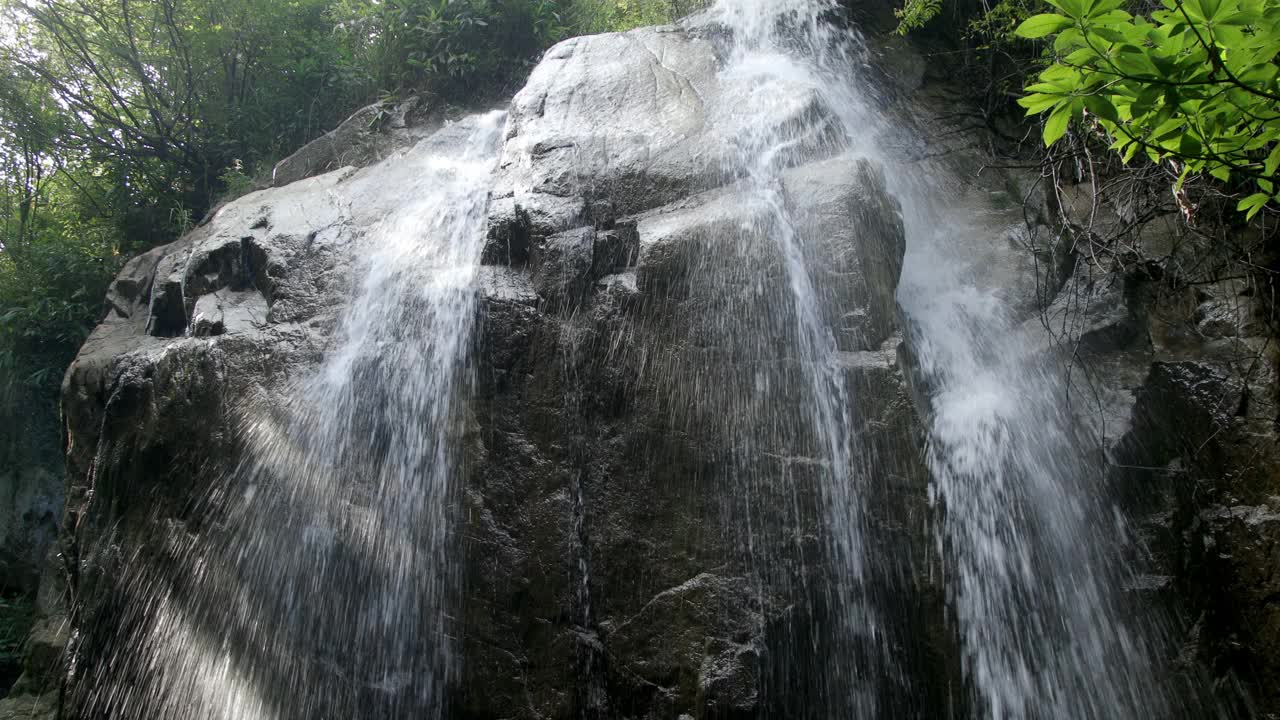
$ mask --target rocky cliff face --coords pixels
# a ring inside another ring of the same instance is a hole
[[[464,445],[459,541],[465,583],[451,630],[462,669],[451,691],[453,716],[463,718],[668,718],[827,717],[851,679],[832,673],[832,656],[858,656],[867,668],[889,647],[897,668],[877,699],[887,717],[942,717],[964,701],[937,568],[918,410],[894,297],[905,246],[900,208],[886,189],[885,169],[835,140],[829,109],[812,90],[798,85],[780,122],[794,134],[778,184],[810,267],[817,268],[846,386],[858,400],[859,475],[866,483],[869,604],[886,620],[875,644],[839,636],[819,444],[802,417],[814,394],[796,347],[796,312],[779,248],[761,229],[768,222],[731,160],[740,136],[734,97],[718,73],[725,52],[716,28],[704,25],[579,38],[552,48],[512,104],[491,200]],[[108,313],[66,376],[63,392],[69,482],[62,559],[71,605],[45,604],[49,629],[69,612],[64,717],[107,715],[100,688],[157,681],[113,649],[163,583],[174,635],[211,643],[222,629],[184,624],[184,602],[209,589],[181,559],[213,529],[203,509],[223,492],[244,447],[239,426],[247,414],[284,402],[291,380],[315,370],[358,278],[370,228],[411,193],[414,159],[455,140],[448,126],[372,165],[308,177],[235,200],[187,237],[132,260],[109,291]],[[1181,296],[1182,324],[1200,335],[1173,340],[1144,292],[1088,285],[1098,299],[1081,331],[1101,368],[1116,366],[1104,411],[1116,478],[1141,499],[1174,590],[1191,590],[1202,637],[1229,638],[1261,684],[1275,674],[1274,529],[1274,361],[1268,356],[1245,375],[1233,375],[1240,347],[1266,349],[1262,338],[1225,339],[1230,327],[1246,327],[1231,284]],[[1007,235],[1008,215],[987,217],[994,279],[1017,276],[1034,320],[1035,259]],[[342,157],[329,138],[318,159],[287,166],[300,177]],[[962,144],[944,148],[972,171],[982,151]],[[46,649],[67,642],[51,630]],[[1160,488],[1153,506],[1144,483]]]
[[[1242,276],[1232,253],[1218,238],[1190,228],[1174,214],[1147,222],[1124,269],[1098,267],[1083,260],[1044,314],[1052,348],[1075,347],[1079,414],[1098,431],[1108,460],[1108,477],[1150,555],[1133,590],[1146,603],[1169,608],[1184,670],[1208,673],[1223,703],[1242,716],[1272,716],[1280,706],[1280,668],[1275,653],[1280,614],[1276,601],[1277,540],[1280,536],[1277,413],[1279,387],[1270,290],[1254,277]],[[1263,259],[1267,241],[1247,234],[1238,239]],[[1104,205],[1098,216],[1117,223],[1123,210]],[[1068,206],[1065,215],[1079,229],[1088,223]]]
[[[1280,485],[1275,476],[1280,357],[1276,357],[1274,291],[1260,268],[1274,267],[1275,230],[1225,228],[1206,219],[1190,225],[1171,199],[1116,192],[1095,199],[1089,175],[1047,179],[1002,167],[990,153],[1003,142],[977,120],[958,119],[950,108],[962,103],[947,67],[925,63],[912,47],[895,39],[876,43],[887,88],[886,107],[916,129],[905,136],[926,141],[901,153],[945,177],[961,178],[953,196],[986,195],[987,216],[973,220],[991,232],[956,231],[957,253],[970,260],[973,286],[994,293],[1012,309],[1024,346],[1063,372],[1062,397],[1087,433],[1086,452],[1099,456],[1105,491],[1115,498],[1138,551],[1129,561],[1135,576],[1123,590],[1137,608],[1154,609],[1174,670],[1190,687],[1173,716],[1274,717],[1280,713],[1276,634],[1277,505]]]
[[[514,101],[493,201],[492,267],[479,358],[474,467],[467,508],[469,576],[464,706],[475,716],[561,717],[570,710],[609,717],[744,717],[816,707],[824,671],[809,638],[823,648],[823,555],[819,451],[801,429],[805,388],[795,352],[796,317],[778,249],[769,236],[747,232],[766,211],[725,172],[737,130],[727,121],[733,101],[718,84],[715,43],[664,28],[569,41],[552,50]],[[824,145],[825,109],[813,93],[797,87],[794,114],[777,120],[804,126],[794,168],[783,175],[784,190],[828,287],[843,288],[828,307],[844,324],[844,371],[869,404],[863,432],[884,458],[877,475],[895,523],[924,522],[924,480],[917,461],[888,451],[918,434],[897,366],[896,315],[892,297],[904,249],[901,224],[877,166]],[[920,563],[882,581],[887,592],[920,616],[935,610]],[[899,707],[920,713],[942,698],[925,693]],[[880,539],[924,545],[886,523]],[[793,416],[762,416],[788,407]]]
[[[837,702],[821,650],[835,651],[822,513],[821,454],[801,417],[809,388],[795,348],[796,314],[779,249],[756,221],[763,216],[733,170],[735,98],[720,85],[721,52],[711,33],[664,28],[573,40],[553,48],[513,102],[491,202],[469,417],[462,519],[465,588],[455,627],[463,672],[452,694],[458,717],[754,717],[816,710]],[[133,260],[110,290],[110,311],[67,375],[64,391],[71,486],[67,514],[76,631],[68,690],[72,715],[102,712],[102,684],[141,670],[109,649],[156,587],[205,532],[202,500],[219,489],[240,451],[236,425],[245,408],[278,402],[288,379],[310,371],[331,340],[335,319],[360,265],[361,238],[386,209],[402,202],[412,156],[451,141],[446,128],[414,148],[362,170],[344,169],[237,199],[190,236]],[[796,87],[794,107],[776,120],[797,130],[781,189],[813,266],[835,292],[825,304],[839,335],[843,374],[866,402],[860,425],[878,504],[872,540],[900,562],[880,564],[876,601],[891,607],[901,666],[917,668],[883,698],[907,714],[928,716],[947,701],[945,634],[909,640],[905,627],[942,627],[940,596],[930,580],[924,476],[917,459],[896,449],[917,444],[919,431],[901,375],[894,299],[905,241],[898,209],[885,190],[883,169],[833,143],[828,110],[811,90]],[[178,597],[201,588],[178,580]]]

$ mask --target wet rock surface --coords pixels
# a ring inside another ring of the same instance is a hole
[[[513,104],[490,211],[491,239],[485,257],[495,281],[484,286],[471,480],[467,495],[468,581],[463,707],[468,717],[598,717],[818,717],[838,703],[823,667],[822,653],[856,651],[832,646],[836,611],[825,606],[830,567],[821,504],[821,453],[805,431],[803,370],[795,353],[797,320],[780,250],[770,236],[770,214],[732,172],[733,130],[723,120],[731,101],[716,74],[718,49],[712,42],[669,27],[569,41],[552,49]],[[876,501],[884,504],[875,535],[896,557],[904,543],[919,552],[878,579],[902,626],[942,612],[927,575],[930,547],[914,529],[927,513],[923,471],[914,455],[895,451],[918,442],[918,429],[898,366],[894,295],[904,249],[901,221],[877,164],[820,144],[827,122],[815,96],[799,91],[791,122],[806,124],[801,137],[816,139],[781,176],[785,201],[825,297],[849,379],[868,414],[862,419]],[[904,716],[927,716],[946,691],[928,683],[885,693]],[[905,642],[903,663],[927,674],[945,663],[919,636]]]
[[[461,665],[450,712],[458,718],[829,718],[838,700],[826,666],[835,652],[870,658],[874,648],[837,646],[820,451],[801,410],[813,399],[796,346],[795,309],[777,245],[760,230],[761,211],[733,169],[733,95],[717,74],[722,52],[711,33],[660,28],[572,40],[550,50],[512,106],[491,200],[464,443],[465,467],[458,534],[465,555],[463,599],[452,625]],[[277,168],[276,187],[234,201],[186,238],[133,259],[110,288],[107,317],[86,343],[62,387],[69,482],[59,573],[69,579],[73,607],[50,603],[32,663],[68,658],[67,698],[91,686],[118,628],[113,622],[141,590],[121,581],[126,563],[174,563],[166,547],[200,540],[202,497],[217,490],[241,451],[237,427],[246,412],[281,402],[294,379],[314,369],[360,276],[363,237],[414,190],[415,163],[451,136],[419,121],[374,151],[362,146],[372,114]],[[1131,489],[1159,564],[1149,585],[1185,596],[1208,664],[1245,672],[1252,687],[1280,687],[1280,620],[1275,583],[1278,519],[1273,360],[1241,310],[1239,289],[1217,288],[1179,301],[1179,322],[1161,321],[1141,283],[1092,283],[1043,236],[1028,237],[1014,177],[985,198],[975,246],[959,248],[1032,328],[1044,314],[1069,329],[1109,379],[1083,417],[1107,439],[1115,483]],[[894,294],[904,262],[903,222],[882,167],[831,141],[829,115],[813,92],[799,87],[786,117],[800,138],[780,177],[781,193],[819,287],[850,394],[858,399],[858,468],[866,486],[873,593],[900,680],[882,689],[886,717],[945,717],[965,693],[943,605],[916,393]],[[948,146],[955,170],[974,170],[974,147]],[[0,710],[31,713],[35,695],[22,695]]]
[[[1271,713],[1280,705],[1276,690],[1280,672],[1273,650],[1280,638],[1280,609],[1276,604],[1275,568],[1280,560],[1280,480],[1275,473],[1280,459],[1280,438],[1276,427],[1277,361],[1272,344],[1264,337],[1215,338],[1211,332],[1200,342],[1149,353],[1140,361],[1147,371],[1131,386],[1133,401],[1128,427],[1111,447],[1115,481],[1137,509],[1142,534],[1154,554],[1155,586],[1182,611],[1188,658],[1207,666],[1215,682],[1230,689],[1245,713]],[[1189,329],[1201,323],[1197,313],[1181,316]]]
[[[534,239],[528,267],[497,266],[484,294],[472,479],[467,492],[469,590],[466,627],[464,707],[476,717],[500,717],[532,704],[531,716],[672,717],[684,712],[713,717],[755,717],[823,708],[822,662],[812,647],[829,641],[832,620],[821,607],[826,565],[818,450],[804,432],[803,406],[786,400],[806,393],[793,351],[796,322],[778,251],[770,238],[741,230],[753,210],[743,189],[730,185],[636,215],[612,219],[609,230],[582,228]],[[845,157],[819,169],[802,167],[783,175],[796,216],[804,219],[820,266],[842,276],[843,295],[828,304],[842,316],[869,320],[848,330],[846,373],[867,413],[863,427],[883,515],[879,538],[898,555],[904,543],[920,551],[903,567],[887,570],[880,586],[899,604],[898,622],[903,604],[922,616],[939,612],[925,578],[929,549],[915,530],[925,520],[924,477],[909,448],[919,433],[897,365],[893,302],[868,289],[896,278],[902,251],[901,223],[873,164]],[[918,647],[909,661],[933,670],[939,658]],[[590,257],[634,244],[636,252],[613,255],[603,266]],[[921,711],[938,697],[918,698],[904,706],[906,712]],[[796,416],[768,418],[785,407]]]
[[[815,647],[833,652],[825,587],[831,582],[821,508],[820,454],[800,414],[807,387],[794,349],[796,319],[778,248],[766,234],[743,232],[743,218],[759,211],[732,173],[731,93],[720,85],[715,44],[672,27],[569,41],[551,50],[514,103],[493,193],[474,360],[476,382],[467,422],[463,526],[465,589],[457,620],[462,676],[452,694],[458,717],[769,717],[817,710],[831,692]],[[69,698],[91,686],[110,643],[122,605],[140,600],[120,578],[125,562],[173,563],[164,547],[198,540],[203,531],[199,498],[217,490],[238,452],[237,423],[248,409],[280,401],[292,379],[314,367],[359,274],[362,235],[412,190],[413,160],[449,138],[448,130],[360,171],[345,168],[239,198],[186,238],[132,260],[111,288],[108,317],[86,344],[64,383],[70,488],[66,527],[74,603]],[[901,627],[929,617],[941,628],[940,596],[928,580],[928,543],[913,531],[927,511],[922,468],[909,452],[919,433],[898,365],[894,288],[904,251],[901,221],[878,165],[822,143],[830,129],[815,96],[802,92],[788,121],[806,129],[782,188],[812,262],[821,268],[849,382],[868,403],[861,434],[878,459],[867,464],[878,499],[877,543],[915,547],[910,561],[884,571],[879,584]],[[921,717],[946,698],[942,683],[893,689],[888,700]],[[345,155],[327,145],[277,169],[277,185]],[[916,647],[906,657],[926,674],[942,662],[932,647]],[[767,415],[789,406],[795,417]]]
[[[1039,317],[1026,321],[1053,356],[1073,373],[1073,408],[1100,441],[1108,483],[1133,526],[1142,555],[1132,560],[1135,575],[1129,593],[1139,605],[1165,610],[1165,643],[1178,654],[1175,671],[1189,678],[1188,715],[1216,713],[1269,717],[1280,713],[1280,666],[1275,655],[1280,608],[1275,601],[1280,498],[1280,455],[1278,358],[1266,318],[1273,312],[1259,287],[1230,266],[1231,256],[1175,215],[1148,222],[1137,235],[1129,266],[1106,272],[1084,256]],[[1095,211],[1065,207],[1064,220],[1075,229],[1120,221],[1109,206]],[[1204,688],[1212,688],[1213,701],[1205,700]]]
[[[1215,232],[1225,233],[1233,246],[1254,248],[1262,265],[1272,262],[1266,239],[1252,236],[1253,230],[1190,228],[1174,207],[1138,220],[1137,209],[1114,197],[1097,202],[1088,179],[1060,179],[1056,187],[1031,174],[1000,168],[1009,162],[992,156],[1000,134],[953,110],[965,102],[943,68],[898,39],[874,40],[886,110],[917,132],[889,133],[880,141],[902,159],[959,182],[946,188],[952,201],[968,208],[963,227],[954,228],[954,256],[906,259],[910,263],[956,263],[977,292],[961,300],[983,302],[993,296],[1009,307],[1022,343],[1068,381],[1060,401],[1071,408],[1085,434],[1084,451],[1100,458],[1099,472],[1134,536],[1135,552],[1124,560],[1131,576],[1124,592],[1135,614],[1157,618],[1153,634],[1173,665],[1177,717],[1278,717],[1276,568],[1280,568],[1275,517],[1280,491],[1276,470],[1280,443],[1276,422],[1280,393],[1271,290],[1234,261]],[[1115,259],[1092,242],[1126,231]]]

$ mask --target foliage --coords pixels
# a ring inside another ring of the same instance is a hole
[[[1045,0],[1002,0],[988,7],[969,22],[969,35],[993,41],[1008,42],[1018,42],[1018,37],[1015,33],[1016,28],[1028,17],[1046,11],[1049,7]]]
[[[65,181],[69,176],[56,175],[45,183],[39,202],[29,212],[29,228],[21,239],[13,232],[3,234],[4,249],[0,254],[0,426],[8,431],[0,435],[0,459],[9,463],[45,461],[39,454],[56,447],[57,410],[56,399],[63,372],[98,317],[108,281],[119,268],[122,259],[120,237],[108,218],[97,217],[95,208]]]
[[[666,23],[697,8],[700,0],[388,0],[379,4],[359,0],[337,0],[330,11],[336,34],[348,51],[350,62],[344,68],[346,81],[370,94],[428,90],[451,99],[489,89],[505,90],[524,73],[541,50],[562,39],[576,34],[622,30],[642,25]]]
[[[1153,162],[1170,162],[1178,173],[1177,191],[1188,177],[1204,173],[1227,183],[1247,182],[1254,190],[1237,205],[1251,217],[1272,200],[1280,201],[1275,182],[1280,152],[1280,0],[1168,0],[1148,18],[1125,11],[1122,0],[1047,0],[1059,11],[1031,16],[1016,29],[1019,36],[1030,39],[1052,37],[1053,61],[1040,73],[1019,103],[1031,114],[1046,114],[1042,136],[1047,146],[1063,138],[1071,122],[1084,120],[1090,130],[1102,134],[1127,162],[1141,153]]]
[[[68,165],[83,164],[112,175],[127,188],[129,197],[115,198],[125,233],[159,239],[170,236],[185,215],[202,215],[220,189],[218,175],[237,158],[250,163],[294,147],[335,123],[348,100],[321,102],[330,92],[343,49],[330,41],[325,0],[274,2],[241,0],[5,0],[4,17],[14,36],[1,49],[0,58],[23,82],[57,103],[57,126],[47,136],[50,151]]]
[[[367,92],[402,92],[408,90],[429,90],[449,97],[477,89],[477,85],[502,86],[516,76],[540,50],[567,34],[567,2],[555,0],[391,0],[377,4],[356,0],[341,0],[331,10],[338,36],[350,52],[347,80]]]
[[[898,32],[904,35],[910,32],[921,28],[940,13],[942,8],[942,0],[906,0],[901,8],[895,10],[895,14],[899,21]]]
[[[224,197],[228,200],[234,199],[249,193],[255,189],[255,180],[248,175],[242,162],[238,158],[219,175],[219,180],[224,190]]]
[[[620,31],[646,25],[665,24],[699,9],[705,4],[699,0],[601,0],[597,2],[583,2],[576,5],[575,28],[582,32]]]

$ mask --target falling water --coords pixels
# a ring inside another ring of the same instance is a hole
[[[907,207],[911,244],[899,296],[910,323],[912,349],[930,398],[927,461],[933,479],[932,494],[940,516],[940,549],[947,561],[948,590],[969,677],[982,715],[993,718],[1069,718],[1166,717],[1169,687],[1154,664],[1165,629],[1154,611],[1135,613],[1124,593],[1132,578],[1133,539],[1107,495],[1096,443],[1072,413],[1064,374],[1052,355],[1024,330],[1006,296],[978,284],[974,257],[963,257],[976,246],[961,233],[987,232],[992,243],[1002,241],[999,229],[972,222],[982,207],[938,204],[917,196]]]
[[[193,576],[153,584],[144,613],[151,624],[128,651],[118,653],[96,685],[88,716],[212,720],[442,717],[445,711],[444,687],[456,671],[450,621],[459,587],[459,547],[454,541],[453,501],[459,472],[460,394],[476,310],[476,275],[485,234],[488,191],[505,114],[497,112],[457,122],[399,159],[409,201],[367,232],[364,278],[337,331],[335,346],[315,373],[296,384],[281,407],[247,407],[244,432],[245,460],[235,475],[227,514],[209,542],[181,544],[171,551]]]
[[[1162,717],[1168,710],[1152,659],[1162,628],[1155,618],[1136,619],[1124,605],[1125,557],[1131,539],[1108,499],[1090,444],[1065,399],[1065,379],[1045,353],[1020,332],[1011,307],[998,293],[975,286],[974,258],[955,248],[1000,239],[1006,228],[981,220],[990,210],[979,201],[946,202],[950,192],[929,175],[947,172],[938,166],[923,167],[890,148],[923,144],[906,127],[894,127],[874,103],[874,88],[862,71],[860,41],[822,21],[832,5],[822,0],[720,0],[715,13],[734,32],[735,46],[724,75],[754,87],[745,111],[750,116],[769,113],[768,80],[785,75],[792,84],[815,88],[839,121],[846,146],[888,167],[891,187],[902,205],[909,249],[898,297],[909,329],[908,341],[928,399],[927,455],[951,606],[977,713],[992,718],[1057,718]],[[775,217],[771,231],[787,261],[804,358],[813,388],[812,422],[822,436],[831,471],[824,488],[846,622],[876,629],[876,609],[860,601],[859,584],[865,580],[864,482],[850,437],[852,398],[835,367],[835,345],[821,319],[819,299],[778,188],[776,162],[795,139],[777,131],[743,134],[741,159],[759,203]],[[881,652],[874,666],[845,679],[852,684],[893,682],[892,658]],[[850,716],[875,717],[874,688],[863,688]]]
[[[894,710],[881,706],[880,685],[898,680],[888,678],[891,662],[877,607],[867,597],[866,523],[863,509],[866,469],[856,439],[856,399],[850,396],[841,350],[825,303],[824,288],[817,286],[814,245],[823,240],[803,232],[784,183],[784,171],[799,160],[838,154],[850,145],[847,130],[831,118],[816,118],[818,138],[810,124],[779,122],[780,118],[794,117],[810,95],[820,100],[809,112],[821,116],[839,112],[830,104],[830,64],[847,65],[832,30],[821,17],[834,6],[828,3],[791,0],[722,0],[713,7],[709,18],[732,30],[732,44],[719,78],[731,96],[741,98],[725,130],[736,138],[732,172],[741,176],[740,186],[753,210],[742,222],[743,237],[770,237],[780,258],[792,306],[794,352],[801,375],[803,411],[799,420],[808,425],[821,466],[819,481],[833,577],[827,600],[832,609],[825,643],[835,651],[823,661],[822,701],[828,717],[877,717]],[[799,647],[790,652],[813,652],[815,648]]]

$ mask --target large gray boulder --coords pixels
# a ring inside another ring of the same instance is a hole
[[[205,513],[206,502],[224,486],[241,448],[244,411],[283,404],[293,381],[313,367],[328,344],[340,312],[347,301],[370,234],[396,209],[410,205],[422,192],[421,164],[441,147],[453,145],[462,124],[448,127],[388,160],[358,171],[348,168],[245,196],[221,208],[210,221],[175,243],[151,251],[130,261],[108,291],[106,319],[90,336],[64,379],[63,393],[69,485],[63,536],[65,566],[57,570],[70,576],[76,629],[68,655],[73,672],[66,696],[73,707],[128,660],[106,654],[123,622],[149,601],[140,595],[164,592],[151,584],[172,577],[213,516]]]
[[[498,249],[519,261],[527,256],[520,228],[528,227],[538,234],[549,234],[651,209],[726,183],[742,170],[735,161],[750,136],[785,128],[796,135],[790,156],[812,155],[833,138],[832,120],[814,88],[796,82],[774,94],[788,99],[771,117],[774,127],[743,127],[750,114],[740,113],[740,103],[750,100],[747,89],[720,75],[722,61],[717,43],[671,26],[570,39],[551,48],[512,102],[506,141],[495,182],[490,216],[497,229],[495,240],[514,247]]]
[[[926,479],[918,454],[920,429],[904,374],[894,293],[904,254],[903,223],[879,165],[833,142],[829,115],[811,88],[797,87],[772,117],[795,142],[774,168],[780,209],[769,212],[735,162],[745,136],[735,124],[738,88],[720,74],[715,40],[674,27],[572,40],[551,50],[513,103],[491,198],[466,428],[458,550],[464,558],[462,600],[449,625],[462,669],[449,693],[455,717],[482,718],[826,717],[862,689],[848,682],[855,672],[882,676],[880,706],[896,717],[936,717],[957,692],[928,524]],[[108,317],[88,341],[64,380],[69,497],[64,537],[75,605],[67,710],[74,718],[101,684],[162,685],[163,676],[117,652],[161,584],[174,635],[153,640],[199,644],[225,631],[181,614],[184,592],[235,604],[236,588],[216,567],[187,568],[214,529],[202,503],[221,492],[244,447],[243,415],[286,403],[292,380],[311,371],[328,348],[376,224],[421,191],[417,161],[456,138],[449,127],[362,170],[343,169],[241,197],[182,240],[132,260],[111,288]],[[829,523],[832,469],[808,413],[825,383],[838,383],[858,402],[847,428],[861,450],[839,474],[861,484],[852,495],[867,506],[866,553],[875,558],[862,601],[884,620],[873,627],[845,616]],[[839,356],[826,371],[805,353],[789,258],[774,231],[781,216],[788,222]],[[287,705],[291,688],[253,686],[271,701]]]
[[[470,496],[474,556],[487,558],[469,574],[476,610],[468,619],[465,708],[479,717],[503,716],[528,701],[518,716],[742,717],[821,714],[843,703],[834,665],[813,655],[870,652],[840,645],[838,609],[825,604],[833,593],[820,452],[804,428],[807,387],[798,347],[796,306],[773,216],[734,165],[742,135],[728,117],[737,99],[716,73],[716,44],[674,28],[573,40],[552,50],[514,103],[491,206],[491,241],[485,261],[501,266],[486,298],[477,412],[481,475]],[[879,562],[874,584],[894,613],[884,632],[899,643],[897,660],[931,680],[885,691],[883,701],[903,715],[928,714],[945,703],[948,650],[928,539],[925,477],[914,452],[919,430],[899,366],[894,291],[904,252],[901,222],[878,167],[831,142],[829,119],[812,88],[795,87],[792,104],[775,118],[797,142],[780,177],[784,203],[844,360],[845,383],[861,405],[867,505],[875,508],[868,554],[899,557],[901,563]],[[544,517],[561,517],[552,534]]]

